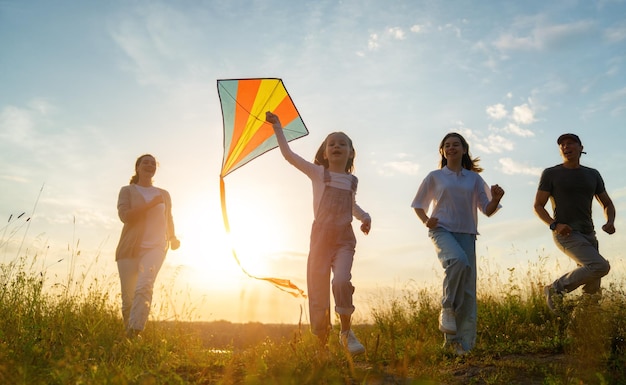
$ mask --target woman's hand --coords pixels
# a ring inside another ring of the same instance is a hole
[[[154,207],[159,204],[164,203],[164,200],[162,195],[160,194],[156,196],[149,202],[150,207]]]
[[[362,232],[366,235],[368,234],[371,228],[371,219],[369,218],[367,218],[363,220],[361,225],[360,228]]]
[[[438,218],[430,216],[427,221],[423,223],[425,224],[427,228],[432,229],[436,228],[438,225]]]
[[[492,186],[491,187],[491,191],[492,197],[498,201],[499,202],[505,193],[503,188],[497,184]]]

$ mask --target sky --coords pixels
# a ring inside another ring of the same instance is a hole
[[[510,274],[530,275],[545,285],[574,266],[555,248],[548,228],[535,216],[532,206],[541,170],[561,162],[556,138],[565,131],[579,134],[586,152],[581,163],[599,170],[617,209],[616,233],[610,236],[599,230],[604,221],[600,205],[593,206],[601,252],[613,265],[606,282],[622,282],[624,275],[624,213],[626,208],[625,137],[626,109],[626,0],[500,1],[364,0],[264,1],[86,1],[0,0],[0,217],[7,218],[0,228],[0,262],[5,264],[25,258],[46,277],[50,290],[68,281],[77,290],[110,290],[113,301],[119,301],[119,286],[114,256],[122,225],[116,211],[118,190],[129,182],[138,155],[152,153],[160,163],[153,183],[170,191],[180,249],[169,252],[156,284],[153,318],[279,323],[307,322],[307,302],[245,275],[230,254],[233,245],[245,269],[254,275],[286,278],[306,290],[306,259],[313,212],[310,181],[273,150],[224,178],[231,235],[225,233],[220,206],[219,177],[223,153],[223,128],[216,79],[271,77],[282,78],[310,134],[290,143],[294,151],[309,160],[328,133],[340,130],[349,134],[356,148],[357,203],[373,217],[370,235],[358,234],[353,276],[357,322],[371,320],[371,310],[402,293],[438,288],[443,275],[424,227],[409,206],[424,176],[439,166],[438,144],[447,132],[460,132],[469,142],[471,155],[479,157],[485,181],[505,188],[502,209],[490,218],[479,215],[479,285],[497,290]]]

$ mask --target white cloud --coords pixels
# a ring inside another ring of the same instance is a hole
[[[378,50],[385,43],[391,40],[406,40],[406,33],[402,28],[398,27],[389,27],[380,34],[375,32],[370,33],[367,44],[368,50],[373,51]],[[364,56],[361,53],[360,56]]]
[[[446,31],[452,31],[457,38],[460,38],[462,34],[461,31],[461,29],[455,25],[451,23],[448,23],[442,26],[441,27],[440,25],[438,29],[443,32]]]
[[[34,124],[33,112],[12,106],[5,106],[0,112],[0,138],[5,141],[17,144],[24,144],[32,135]]]
[[[532,108],[527,104],[522,105],[513,107],[512,117],[515,122],[521,124],[530,124],[536,121],[534,116],[534,112]]]
[[[16,175],[0,175],[0,179],[7,180],[12,182],[25,183],[29,182],[30,181],[26,178]]]
[[[522,128],[516,124],[512,123],[508,123],[502,130],[503,132],[508,133],[514,134],[514,135],[522,137],[531,137],[535,136],[534,132],[530,130]]]
[[[376,162],[372,163],[377,167],[379,175],[388,176],[392,176],[397,174],[408,175],[414,176],[418,174],[420,168],[419,164],[418,164],[411,160],[413,158],[413,154],[403,153],[394,154],[394,156],[397,160],[393,160],[380,164]]]
[[[487,146],[488,152],[495,153],[500,153],[504,151],[512,151],[514,148],[514,143],[510,140],[504,137],[499,135],[492,134],[487,137],[485,141],[485,145]]]
[[[371,33],[373,34],[370,34],[368,42],[368,49],[372,51],[378,49],[380,45],[379,42],[379,38],[377,34],[375,33]]]
[[[624,99],[626,99],[626,87],[625,87],[609,93],[604,94],[601,99],[602,101],[609,102]]]
[[[486,110],[487,114],[494,120],[499,120],[504,118],[507,116],[507,112],[505,107],[503,104],[499,103],[494,105],[486,107]]]
[[[379,171],[382,175],[386,175],[388,176],[398,174],[409,175],[413,176],[418,174],[420,168],[419,164],[408,161],[391,161],[383,164],[381,169]]]
[[[609,105],[609,104],[613,104],[610,114],[613,116],[617,116],[622,114],[626,109],[626,87],[625,87],[609,93],[604,94],[601,98],[602,103]]]
[[[626,23],[622,23],[622,24],[608,28],[604,32],[604,36],[607,41],[611,43],[617,43],[622,41],[626,39]]]
[[[549,48],[556,48],[570,41],[577,40],[586,35],[588,35],[593,27],[593,22],[582,20],[573,23],[542,26],[535,26],[529,31],[525,33],[508,32],[500,36],[493,44],[497,48],[501,50],[541,50]],[[540,21],[534,21],[535,24]]]
[[[387,32],[393,39],[400,40],[404,40],[405,38],[405,34],[403,30],[401,28],[397,27],[392,27],[387,30]]]
[[[410,27],[410,31],[413,33],[418,33],[423,32],[423,26],[417,24]]]
[[[501,167],[501,171],[506,174],[511,175],[521,174],[525,175],[540,176],[542,170],[541,168],[533,167],[517,162],[510,158],[500,158],[499,161]]]

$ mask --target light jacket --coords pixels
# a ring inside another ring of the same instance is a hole
[[[117,208],[120,220],[124,223],[116,251],[116,260],[127,258],[135,258],[138,256],[146,225],[145,214],[131,221],[127,215],[128,211],[135,207],[145,204],[145,200],[133,183],[122,187],[119,193]],[[169,242],[176,237],[171,209],[171,198],[169,193],[165,190],[157,187],[163,197],[165,208],[166,230],[167,248],[169,248]]]

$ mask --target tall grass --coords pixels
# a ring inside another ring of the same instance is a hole
[[[366,346],[368,353],[353,359],[342,350],[334,331],[328,347],[320,347],[305,325],[274,325],[188,322],[179,320],[150,321],[141,339],[128,340],[124,337],[118,301],[110,296],[110,281],[78,276],[72,266],[61,283],[50,285],[45,270],[39,267],[38,257],[26,253],[0,265],[0,383],[13,384],[379,384],[626,384],[626,298],[623,285],[609,283],[600,301],[572,293],[559,304],[561,310],[556,316],[548,310],[541,289],[548,276],[545,258],[541,257],[524,273],[513,270],[481,271],[478,298],[478,344],[469,355],[455,356],[442,348],[442,336],[437,327],[439,291],[410,283],[397,294],[381,294],[372,308],[369,324],[354,325],[355,332]],[[78,253],[78,241],[68,251],[72,265]],[[154,308],[172,306],[167,298]],[[193,314],[185,314],[181,319],[190,320]]]

